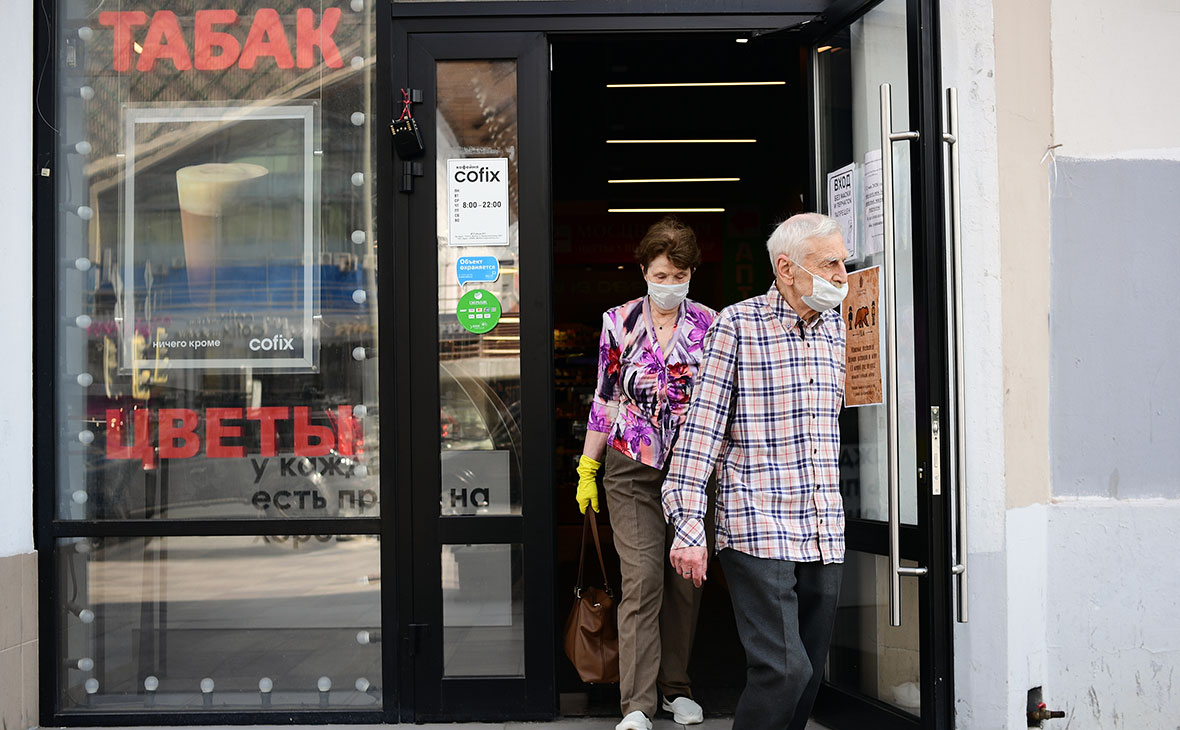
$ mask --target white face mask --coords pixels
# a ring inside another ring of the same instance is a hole
[[[654,305],[663,310],[677,309],[687,296],[689,289],[689,281],[674,285],[659,284],[647,281],[648,295]]]
[[[848,290],[848,284],[838,287],[826,280],[809,272],[799,264],[795,263],[797,267],[813,277],[813,291],[811,295],[801,296],[802,302],[816,312],[823,312],[834,308],[840,305],[846,297]]]

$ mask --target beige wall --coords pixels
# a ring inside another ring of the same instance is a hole
[[[1175,121],[1180,113],[1180,86],[1171,77],[1177,61],[1175,39],[1180,36],[1180,4],[1173,0],[1052,0],[1052,31],[1054,123],[1057,141],[1062,143],[1061,154],[1071,157],[1100,158],[1116,157],[1180,159],[1180,138]]]
[[[34,552],[21,555],[0,557],[0,722],[5,730],[22,730],[38,725],[37,703],[38,675],[37,606],[37,557]]]
[[[1053,86],[1050,38],[1050,3],[1021,0],[998,0],[994,3],[997,119],[1001,245],[1006,500],[1009,508],[1049,501],[1049,339],[1048,335],[1050,219],[1047,164],[1040,162],[1053,139]]]

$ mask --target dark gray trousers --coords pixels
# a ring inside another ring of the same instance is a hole
[[[804,730],[820,684],[833,627],[843,565],[758,558],[732,549],[724,549],[719,555],[729,588],[738,630],[747,658],[747,680],[735,714],[733,730]]]

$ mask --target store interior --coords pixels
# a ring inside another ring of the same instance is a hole
[[[785,33],[752,38],[732,33],[663,35],[574,36],[553,38],[552,102],[555,394],[556,417],[557,627],[563,626],[570,602],[562,598],[576,583],[582,520],[575,501],[576,469],[595,383],[598,343],[603,311],[645,294],[646,288],[633,251],[648,227],[672,209],[702,209],[674,213],[695,229],[703,260],[693,275],[689,297],[715,309],[764,292],[773,281],[764,241],[778,222],[807,208],[811,127],[803,50]],[[709,714],[732,713],[744,680],[744,660],[722,571],[714,558],[704,592],[690,672],[696,697]],[[562,714],[617,715],[618,686],[582,684],[558,643],[557,676]],[[610,545],[609,517],[604,500],[600,517],[611,586],[618,587],[617,559]]]

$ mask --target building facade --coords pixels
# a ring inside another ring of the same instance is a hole
[[[1066,714],[1044,726],[1171,728],[1180,711],[1171,676],[1180,659],[1180,573],[1168,560],[1180,511],[1180,388],[1168,374],[1174,354],[1169,205],[1180,189],[1177,88],[1163,81],[1180,15],[1163,4],[1007,0],[749,3],[567,2],[287,2],[46,0],[9,13],[2,176],[8,343],[0,446],[9,475],[0,489],[0,705],[5,726],[534,719],[614,712],[611,690],[580,683],[557,640],[576,569],[580,516],[573,510],[573,460],[580,451],[602,309],[640,294],[630,250],[650,221],[673,209],[696,228],[704,257],[691,296],[717,308],[760,292],[771,280],[760,249],[774,221],[799,210],[822,209],[844,222],[860,298],[847,315],[859,349],[842,430],[841,479],[851,548],[819,718],[831,727],[1021,728],[1040,703]],[[706,708],[722,713],[740,689],[741,658],[722,581],[706,593],[693,673]]]

